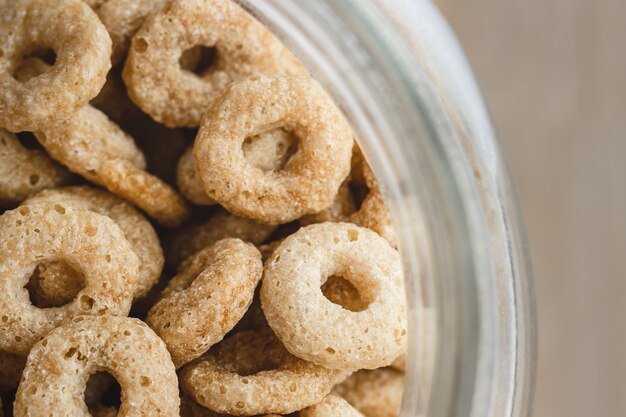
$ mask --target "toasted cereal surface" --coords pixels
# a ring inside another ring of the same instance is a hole
[[[335,387],[334,392],[344,398],[357,409],[366,417],[394,417],[398,416],[400,410],[404,388],[404,373],[391,368],[382,368],[374,370],[360,370],[349,377],[342,383]]]
[[[320,223],[303,228],[283,241],[266,262],[261,293],[262,307],[269,324],[288,350],[294,355],[332,369],[372,369],[388,365],[403,352],[406,341],[406,313],[404,287],[399,255],[384,239],[371,230],[346,223]],[[323,295],[321,287],[331,275],[339,275],[354,284],[362,299],[369,303],[363,311],[354,312],[332,302]]]
[[[203,354],[213,345],[221,340],[239,321],[251,305],[256,287],[261,278],[262,272],[261,254],[253,245],[237,239],[224,239],[197,253],[185,262],[178,275],[170,281],[161,299],[149,312],[146,321],[165,342],[176,366],[179,367]]]
[[[194,147],[196,162],[205,189],[210,196],[230,211],[241,216],[249,217],[266,224],[281,224],[295,220],[304,215],[319,212],[330,205],[341,184],[349,173],[353,141],[352,132],[346,120],[318,83],[311,78],[262,75],[251,77],[241,82],[230,85],[215,101],[203,120]],[[263,133],[269,126],[280,127],[298,137],[298,147],[283,169],[276,171],[263,171],[249,163],[240,149],[247,137]]]
[[[76,186],[44,191],[26,200],[23,204],[56,203],[63,203],[71,205],[78,209],[95,212],[110,217],[118,225],[140,260],[140,272],[134,292],[134,298],[140,298],[146,295],[159,279],[163,268],[164,260],[163,251],[155,229],[138,210],[128,203],[120,198],[103,190],[85,186]]]
[[[378,182],[342,109],[273,32],[248,11],[246,2],[227,0],[0,0],[0,396],[0,412],[18,417],[70,416],[295,417],[396,417],[400,411],[407,357],[407,303],[399,251],[384,184]],[[427,342],[436,340],[432,326],[423,332]],[[417,358],[409,357],[409,363],[423,361],[427,348]]]
[[[175,0],[167,5],[163,10],[148,18],[133,39],[125,65],[123,75],[131,97],[135,103],[156,120],[170,127],[197,127],[208,106],[221,90],[231,83],[257,73],[307,74],[303,67],[273,34],[231,0]],[[200,75],[182,69],[178,62],[183,53],[197,45],[215,48],[217,56],[215,64],[206,72]]]
[[[335,395],[329,395],[321,402],[315,405],[302,410],[299,414],[300,417],[363,417],[363,415],[343,399]]]
[[[0,36],[3,52],[0,56],[0,126],[12,132],[37,130],[50,125],[58,124],[95,97],[104,83],[110,66],[111,40],[104,26],[92,10],[82,0],[59,0],[52,2],[45,0],[0,0]],[[22,82],[13,77],[13,72],[20,64],[23,57],[38,47],[47,47],[54,50],[56,57],[54,65],[41,75]]]
[[[92,212],[77,210],[68,205],[58,203],[24,206],[0,215],[0,336],[0,349],[26,355],[34,343],[51,330],[79,314],[127,314],[131,305],[132,295],[139,273],[139,260],[120,228],[109,218]],[[48,259],[62,259],[79,267],[85,273],[85,286],[71,303],[59,308],[42,309],[32,305],[24,288],[32,272],[39,262]]]
[[[245,331],[236,334],[219,345],[197,361],[184,367],[180,375],[182,389],[191,396],[200,404],[216,412],[238,415],[251,415],[271,413],[288,414],[319,402],[329,393],[335,383],[342,379],[344,375],[341,371],[330,370],[299,359],[289,354],[269,330],[253,332]]]
[[[28,197],[44,189],[58,187],[66,184],[72,179],[68,171],[42,151],[34,149],[29,149],[23,146],[15,135],[3,129],[0,129],[0,208],[18,204]]]
[[[15,401],[15,416],[67,415],[90,415],[82,396],[89,376],[96,371],[106,371],[115,377],[122,389],[122,400],[118,415],[127,416],[178,416],[180,403],[175,369],[164,343],[146,324],[137,319],[105,315],[97,317],[79,316],[54,330],[34,346],[29,355]]]

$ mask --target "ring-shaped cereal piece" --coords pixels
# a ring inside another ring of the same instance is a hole
[[[51,330],[79,314],[97,315],[101,314],[126,315],[130,310],[133,292],[139,273],[139,259],[117,224],[109,218],[92,212],[77,210],[68,205],[58,204],[44,204],[19,207],[0,216],[0,349],[26,355],[35,342]],[[28,293],[25,287],[38,263],[49,260],[65,261],[84,273],[85,286],[73,301],[63,307],[40,309],[31,304]]]
[[[269,224],[285,223],[322,210],[331,204],[341,184],[349,173],[353,141],[353,137],[349,125],[339,110],[317,82],[310,77],[302,78],[263,75],[251,77],[228,87],[209,110],[198,133],[194,147],[194,153],[199,173],[208,194],[227,209],[235,214]],[[242,146],[246,138],[281,127],[298,137],[298,148],[282,170],[265,172],[249,163],[242,152]]]
[[[307,75],[305,69],[271,32],[234,2],[229,0],[179,0],[172,2],[161,11],[147,18],[142,27],[133,38],[122,76],[128,87],[129,94],[135,103],[156,120],[170,127],[196,127],[213,99],[230,83],[256,73],[277,73]],[[181,68],[179,60],[183,52],[197,45],[215,48],[217,55],[216,63],[200,76]]]
[[[242,147],[243,152],[245,157],[250,164],[266,172],[280,170],[286,163],[292,155],[298,139],[292,134],[281,129],[276,129],[246,139]],[[200,205],[212,205],[217,203],[206,193],[197,169],[192,151],[193,147],[190,147],[180,159],[177,172],[177,183],[182,194],[192,203]]]
[[[92,10],[82,0],[58,0],[52,2],[48,0],[0,0],[0,37],[3,41],[0,58],[0,125],[13,132],[38,130],[64,120],[98,94],[105,81],[106,75],[110,68],[111,41],[106,29]],[[55,63],[41,74],[25,81],[18,81],[13,75],[24,57],[39,48],[52,48],[56,54]]]
[[[44,153],[38,150],[27,149],[14,134],[0,128],[0,208],[18,204],[28,197],[44,189],[56,187],[66,184],[71,178],[71,174],[64,168]]]
[[[303,228],[284,240],[265,263],[263,282],[261,290],[261,303],[267,321],[280,340],[293,355],[331,369],[371,369],[388,365],[403,352],[406,341],[406,304],[402,270],[399,255],[382,237],[368,229],[345,223],[320,223]],[[368,306],[364,310],[354,312],[332,302],[324,296],[321,287],[330,276],[337,275],[352,283]]]
[[[343,382],[335,387],[333,392],[344,398],[353,406],[367,417],[397,417],[400,411],[404,390],[404,373],[391,368],[382,368],[373,370],[361,370],[354,373]]]
[[[256,245],[260,244],[267,239],[276,228],[275,226],[260,224],[252,220],[236,216],[221,208],[206,221],[201,223],[194,222],[185,227],[173,237],[171,245],[166,252],[167,264],[176,267],[187,258],[196,252],[211,245],[224,238],[237,238]]]
[[[122,199],[104,191],[86,186],[76,186],[59,189],[46,190],[24,201],[23,205],[46,203],[52,204],[57,203],[70,205],[76,209],[95,212],[109,217],[116,222],[139,258],[140,264],[140,272],[134,292],[134,299],[143,298],[158,281],[161,275],[164,263],[164,258],[159,239],[153,227],[139,211]],[[43,282],[57,279],[64,275],[62,264],[57,264],[57,267],[51,269],[51,265],[48,266],[46,271],[39,274]],[[62,296],[66,294],[54,294],[41,289],[49,296]],[[53,272],[60,267],[61,271]]]
[[[261,254],[253,245],[237,239],[224,239],[197,253],[183,264],[178,275],[172,279],[163,293],[163,297],[149,312],[146,322],[165,342],[177,368],[200,356],[220,340],[239,322],[250,306],[262,274]]]
[[[236,334],[217,345],[204,356],[184,367],[179,375],[182,389],[201,405],[217,412],[238,415],[277,414],[288,414],[320,402],[330,391],[335,383],[345,376],[341,371],[333,371],[299,359],[289,354],[270,331],[253,332],[245,331]]]
[[[352,406],[345,400],[335,395],[330,394],[324,400],[317,404],[307,408],[299,412],[299,417],[365,417],[359,411]]]
[[[122,402],[117,416],[178,416],[180,403],[177,377],[168,352],[162,340],[144,323],[137,319],[105,315],[97,317],[81,316],[52,331],[34,346],[29,355],[23,377],[17,392],[14,407],[16,417],[52,415],[91,416],[83,399],[83,393],[90,375],[99,371],[109,372],[119,383],[122,390]]]
[[[123,131],[103,113],[88,104],[79,110],[66,121],[56,126],[37,131],[35,135],[51,156],[68,167],[71,171],[75,172],[91,181],[104,186],[110,191],[129,201],[166,226],[175,226],[183,222],[188,217],[188,210],[183,200],[171,186],[146,172],[144,156],[136,146],[132,138]]]

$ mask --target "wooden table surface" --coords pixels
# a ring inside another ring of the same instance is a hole
[[[535,413],[536,417],[567,417],[626,416],[626,163],[626,34],[626,0],[435,0],[451,23],[467,53],[488,101],[518,192],[526,222],[533,260],[539,316],[539,360]]]

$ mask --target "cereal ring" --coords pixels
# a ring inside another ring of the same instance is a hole
[[[15,135],[0,128],[0,208],[18,204],[26,198],[44,189],[56,187],[68,183],[71,178],[71,174],[42,151],[28,149],[23,146]]]
[[[110,218],[91,212],[82,211],[60,204],[26,206],[4,213],[0,218],[0,337],[0,349],[26,355],[34,343],[51,330],[77,314],[104,314],[126,315],[130,309],[133,291],[139,272],[139,260],[120,228]],[[84,271],[85,286],[71,303],[59,308],[40,309],[30,303],[25,286],[38,263],[48,260],[62,260]]]
[[[200,356],[216,343],[222,340],[226,333],[232,329],[243,316],[251,304],[255,289],[261,278],[262,272],[261,255],[255,247],[238,239],[224,239],[197,253],[183,264],[178,275],[171,281],[163,292],[163,297],[149,312],[146,322],[165,342],[177,368]]]
[[[300,411],[299,416],[302,417],[363,417],[363,415],[353,407],[345,400],[335,395],[330,394],[324,400],[317,404]]]
[[[78,186],[44,191],[25,201],[24,204],[55,203],[66,204],[81,210],[90,211],[110,217],[120,227],[128,241],[139,258],[140,264],[140,272],[134,292],[134,298],[137,299],[145,296],[148,292],[159,280],[163,267],[164,259],[158,236],[150,223],[132,206],[121,199],[107,192],[85,186]],[[39,274],[43,281],[57,281],[66,275],[61,271],[58,275],[52,272],[49,263],[47,271]],[[56,294],[47,293],[52,297]]]
[[[288,414],[321,401],[330,391],[335,383],[343,376],[342,372],[329,370],[294,357],[288,353],[270,331],[264,332],[241,332],[222,342],[197,361],[190,364],[183,368],[180,374],[180,381],[182,389],[200,404],[216,412],[238,415],[252,415],[268,413]]]
[[[52,2],[48,0],[0,0],[0,37],[3,41],[0,60],[0,125],[13,132],[38,130],[58,123],[68,117],[97,95],[103,85],[110,66],[111,41],[105,28],[91,9],[80,0],[59,0]],[[22,82],[13,77],[13,73],[19,66],[23,57],[41,47],[51,47],[57,55],[54,64],[38,76]]]
[[[374,370],[361,370],[350,376],[347,380],[335,387],[334,392],[344,398],[357,409],[367,417],[397,417],[400,411],[404,389],[404,374],[388,367]]]
[[[261,243],[270,236],[275,229],[275,226],[262,225],[248,219],[238,217],[220,208],[208,221],[200,224],[195,223],[190,225],[175,236],[166,255],[168,264],[174,266],[179,264],[192,254],[225,238],[237,238],[251,243],[256,245]]]
[[[121,61],[128,51],[132,37],[140,28],[147,16],[162,9],[167,0],[107,0],[98,5],[92,6],[100,19],[108,31],[112,41],[112,51],[111,60],[114,65]]]
[[[208,194],[231,212],[269,224],[287,223],[304,215],[321,211],[331,203],[343,181],[349,173],[353,139],[349,125],[320,85],[311,78],[294,78],[278,76],[254,76],[249,79],[230,85],[216,101],[207,114],[199,131],[194,147],[194,153],[201,178]],[[294,133],[299,139],[298,148],[281,171],[264,172],[250,164],[244,157],[241,148],[246,138],[279,127]]]
[[[214,98],[230,83],[256,73],[277,73],[305,75],[307,71],[271,32],[231,0],[186,0],[172,2],[163,10],[147,19],[132,41],[122,76],[133,101],[156,120],[170,127],[198,127],[205,111]],[[217,53],[216,63],[200,76],[181,68],[179,60],[184,51],[197,45],[214,48]]]
[[[302,226],[307,226],[311,224],[329,222],[343,222],[348,221],[350,215],[356,211],[356,206],[349,185],[349,177],[340,187],[331,205],[319,213],[303,216],[299,221]]]
[[[105,315],[96,317],[80,316],[52,331],[33,347],[29,355],[23,377],[16,395],[15,405],[15,417],[53,415],[89,416],[88,408],[82,398],[89,376],[98,371],[106,371],[116,378],[122,389],[122,401],[118,416],[176,416],[179,412],[179,397],[176,373],[165,345],[147,325],[138,319]]]
[[[163,225],[170,228],[178,226],[184,222],[190,215],[189,211],[183,200],[173,188],[158,178],[138,168],[127,160],[118,159],[107,161],[102,165],[102,176],[103,184],[112,192],[132,202],[158,221]]]
[[[276,129],[265,133],[247,138],[242,147],[244,156],[251,165],[265,171],[274,171],[282,169],[294,152],[297,144],[297,138],[292,134],[281,129]],[[177,173],[178,185],[183,195],[194,204],[203,205],[212,205],[216,203],[206,192],[197,170],[191,146],[180,160]]]
[[[406,339],[406,303],[401,265],[398,253],[381,237],[368,229],[345,223],[321,223],[303,228],[283,241],[265,264],[261,296],[262,307],[267,321],[278,337],[293,355],[331,369],[346,369],[375,368],[388,365],[403,352]],[[367,306],[363,311],[354,312],[335,304],[323,296],[321,288],[327,278],[337,274],[354,285]]]
[[[166,183],[144,171],[145,165],[144,157],[131,138],[101,112],[88,105],[79,110],[68,120],[55,127],[49,127],[35,133],[36,137],[51,155],[70,169],[91,181],[104,186],[110,191],[128,200],[165,225],[176,226],[186,219],[188,211],[181,197]]]
[[[4,351],[0,351],[0,393],[11,391],[17,388],[26,363],[26,356],[16,354]]]

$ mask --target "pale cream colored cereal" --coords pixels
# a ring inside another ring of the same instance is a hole
[[[26,355],[20,355],[0,350],[0,393],[11,391],[17,388],[26,363]]]
[[[105,315],[97,317],[81,316],[54,330],[34,346],[28,357],[26,367],[15,399],[14,412],[16,417],[52,415],[90,416],[83,394],[90,375],[98,371],[106,371],[115,377],[122,389],[122,402],[117,416],[178,416],[180,403],[175,369],[164,343],[146,324],[137,319]]]
[[[277,414],[288,414],[317,403],[329,393],[335,383],[343,377],[342,372],[330,370],[299,359],[289,354],[269,330],[264,332],[241,332],[222,342],[200,359],[184,367],[180,375],[181,388],[200,404],[216,412],[238,415],[250,415],[270,413]]]
[[[353,407],[345,400],[335,395],[329,395],[324,400],[317,404],[300,411],[299,416],[302,417],[364,417],[361,413]]]
[[[14,132],[38,130],[58,123],[67,118],[97,94],[103,85],[110,66],[111,41],[105,28],[91,9],[80,0],[59,0],[52,2],[48,0],[0,0],[0,37],[3,41],[0,49],[0,126]],[[26,81],[20,81],[13,77],[23,58],[39,48],[52,48],[56,55],[55,63],[41,74]]]
[[[349,172],[353,140],[350,128],[339,110],[317,82],[310,78],[298,78],[279,76],[254,76],[227,87],[208,112],[198,133],[194,147],[194,153],[199,173],[208,194],[227,209],[236,214],[269,224],[282,224],[322,210],[331,204],[341,184]],[[279,127],[294,134],[298,139],[298,148],[282,170],[265,172],[250,164],[240,149],[247,138]]]
[[[77,210],[68,205],[58,204],[27,205],[5,213],[0,218],[0,349],[26,355],[34,343],[51,330],[79,314],[99,315],[103,314],[126,315],[130,309],[133,291],[139,272],[139,259],[117,224],[109,218],[92,212]],[[66,261],[84,272],[85,286],[72,302],[62,307],[41,309],[31,304],[27,291],[24,287],[38,263],[49,260]]]
[[[210,217],[208,221],[200,223],[193,223],[186,227],[176,234],[166,254],[168,265],[177,266],[188,257],[199,250],[211,245],[220,240],[226,238],[237,238],[251,243],[257,245],[263,242],[275,230],[275,226],[264,225],[255,222],[249,219],[238,217],[220,208],[217,212]]]
[[[112,41],[112,53],[111,60],[114,65],[120,62],[125,56],[128,51],[130,44],[132,38],[142,25],[147,16],[162,9],[168,0],[106,0],[95,6],[94,9],[109,33]]]
[[[44,189],[57,187],[68,183],[71,178],[71,174],[47,155],[39,150],[31,150],[23,146],[15,135],[5,130],[0,128],[0,208],[18,204],[28,197]]]
[[[371,369],[388,365],[403,352],[406,341],[406,303],[401,265],[398,253],[379,235],[368,229],[345,223],[321,223],[306,227],[285,239],[265,263],[261,297],[262,308],[269,324],[278,337],[293,355],[331,369]],[[332,275],[338,275],[353,284],[367,307],[362,311],[354,312],[332,302],[323,295],[321,287]]]
[[[266,172],[280,170],[294,153],[297,145],[297,138],[292,134],[281,129],[276,129],[271,131],[247,138],[244,142],[242,149],[245,157],[250,164]],[[200,205],[212,205],[216,203],[206,192],[198,173],[191,146],[179,161],[177,176],[177,182],[182,194],[192,203]]]
[[[123,76],[133,101],[156,120],[170,127],[197,127],[208,106],[221,90],[232,82],[256,73],[306,74],[306,70],[270,31],[232,1],[228,0],[175,0],[158,13],[149,17],[133,38],[124,69]],[[217,54],[216,63],[200,76],[181,68],[179,60],[183,52],[198,45],[215,48]]]
[[[335,387],[334,392],[344,398],[357,409],[366,417],[397,417],[400,411],[404,389],[404,373],[398,371],[390,368],[381,368],[374,370],[360,370],[349,377],[346,381]]]
[[[66,204],[81,210],[92,211],[109,217],[117,223],[140,260],[140,272],[134,292],[134,299],[144,297],[160,278],[164,262],[163,253],[158,236],[150,223],[132,206],[123,200],[105,191],[83,186],[78,186],[44,191],[27,200],[22,204],[57,203]],[[53,287],[50,291],[46,291],[46,283],[54,286],[53,281],[63,281],[63,276],[67,276],[66,271],[62,264],[56,263],[55,267],[51,268],[52,264],[48,263],[45,271],[39,271],[39,289],[45,294],[44,298],[55,298],[60,297],[68,302],[67,295],[72,299],[76,292],[66,291],[59,292]],[[70,284],[70,288],[77,287]],[[59,300],[54,300],[59,304]]]
[[[179,274],[172,279],[162,294],[162,298],[149,312],[146,321],[165,342],[177,368],[200,356],[216,343],[222,340],[228,331],[232,329],[243,316],[251,304],[256,286],[261,279],[262,269],[261,255],[253,245],[237,239],[224,239],[194,255],[181,266]]]

